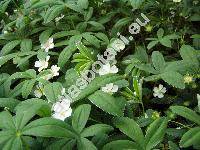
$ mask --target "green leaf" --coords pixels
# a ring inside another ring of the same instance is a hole
[[[159,40],[163,37],[164,33],[164,31],[161,27],[157,32],[157,35]]]
[[[5,56],[1,56],[0,59],[0,67],[10,60],[16,56],[16,53],[11,53],[13,54],[9,54]]]
[[[55,83],[50,83],[44,86],[44,94],[47,98],[49,102],[55,103],[58,99],[58,96],[62,95],[61,94],[62,87],[61,83],[57,82],[53,82]]]
[[[77,49],[75,46],[69,46],[65,48],[64,48],[62,52],[60,54],[58,58],[58,65],[60,68],[64,68],[66,64],[69,60],[72,55]]]
[[[99,40],[94,36],[87,32],[86,32],[82,34],[83,38],[84,38],[91,44],[98,48],[100,47],[100,40]]]
[[[150,150],[152,149],[159,144],[162,140],[164,136],[166,128],[167,128],[168,120],[167,118],[160,118],[156,119],[152,124],[151,123],[147,130],[146,134],[145,139],[146,150]]]
[[[172,46],[171,41],[168,37],[164,37],[158,41],[160,42],[160,43],[165,46],[171,48]]]
[[[103,76],[97,77],[93,80],[90,83],[87,87],[80,92],[80,94],[73,100],[77,101],[81,99],[83,99],[88,96],[92,94],[100,88],[104,86],[109,83],[113,83],[114,82],[122,79],[123,77],[118,75],[108,74],[109,75],[105,75]]]
[[[7,107],[13,111],[14,109],[17,105],[17,103],[18,105],[20,101],[16,99],[12,98],[0,98],[0,107]]]
[[[191,67],[193,67],[197,69],[199,69],[199,62],[196,55],[194,48],[188,45],[183,45],[180,50],[180,54],[184,61],[185,62],[191,65]]]
[[[91,18],[93,14],[93,7],[89,7],[88,11],[85,13],[84,18],[85,21],[89,21]]]
[[[88,0],[78,0],[77,5],[78,3],[78,6],[82,9],[87,9],[89,4]]]
[[[95,105],[104,111],[115,116],[123,116],[123,109],[119,103],[120,103],[119,100],[115,99],[114,97],[107,93],[105,93],[101,91],[98,91],[88,97],[89,100]],[[124,105],[125,107],[125,103],[124,101]]]
[[[168,142],[169,146],[169,149],[172,150],[180,150],[178,146],[174,143],[171,141]]]
[[[79,133],[82,131],[86,124],[90,114],[91,106],[87,104],[83,104],[83,105],[78,106],[75,110],[72,117],[72,126],[74,129],[75,130]]]
[[[50,22],[56,17],[60,14],[62,14],[60,13],[64,10],[65,6],[63,5],[55,5],[51,7],[47,10],[47,11],[44,17],[44,23],[49,23]]]
[[[26,39],[22,40],[20,47],[22,47],[19,49],[23,52],[27,52],[32,50],[32,40],[30,39]]]
[[[93,26],[95,30],[105,30],[105,28],[101,23],[94,21],[88,21],[87,23]]]
[[[180,73],[172,71],[168,71],[168,72],[163,73],[160,75],[163,80],[169,84],[177,88],[184,89],[185,87],[184,81],[183,77]]]
[[[163,55],[158,51],[154,51],[152,54],[152,61],[155,69],[159,71],[160,72],[162,72],[164,70],[166,63],[165,65],[165,61]]]
[[[129,0],[134,10],[139,9],[144,1],[145,0]]]
[[[113,130],[114,130],[113,127],[106,124],[96,124],[91,126],[90,126],[84,129],[81,134],[82,137],[88,137],[96,135],[100,133],[107,133]]]
[[[31,98],[33,99],[30,99],[23,101],[18,105],[17,106],[15,109],[17,112],[22,112],[28,110],[31,106],[35,105],[33,106],[38,106],[39,109],[36,110],[35,113],[42,117],[52,116],[51,115],[51,108],[49,103],[41,99],[35,98]]]
[[[7,130],[5,131],[0,131],[0,144],[3,145],[1,144],[7,141],[13,137],[14,135],[15,137],[15,131]]]
[[[147,48],[150,49],[154,47],[159,41],[155,40],[157,41],[152,41],[148,44]]]
[[[0,120],[1,118],[0,127],[2,129],[6,129],[10,130],[15,131],[15,125],[12,115],[7,111],[2,111],[4,112],[0,112]]]
[[[125,25],[126,25],[132,21],[132,18],[128,17],[124,18],[123,18],[119,20],[115,23],[114,28],[119,28]]]
[[[44,103],[38,102],[36,101],[39,99],[32,99],[33,101],[35,100],[35,103],[30,103],[31,100],[27,102],[25,101],[19,104],[20,105],[16,107],[16,114],[15,118],[16,124],[16,128],[19,130],[23,128],[30,119],[34,116],[41,110],[44,108]]]
[[[117,141],[113,141],[109,143],[108,143],[104,146],[102,150],[118,150],[133,149],[138,149],[138,148],[137,144],[131,141],[127,140],[115,140]]]
[[[3,47],[1,51],[1,55],[5,55],[9,53],[18,45],[20,45],[18,44],[22,41],[18,40],[13,40],[15,41],[12,41],[8,43]]]
[[[189,120],[198,124],[199,126],[200,124],[200,115],[199,115],[192,110],[186,107],[182,106],[172,106],[169,108],[173,111],[172,112],[185,118]]]
[[[30,123],[23,128],[22,133],[24,135],[39,136],[44,137],[48,137],[65,138],[74,138],[75,136],[75,135],[72,131],[74,130],[70,130],[70,128],[62,121],[56,119],[45,117],[47,118],[43,118],[35,120]]]
[[[184,147],[188,147],[194,145],[198,145],[200,140],[200,127],[196,127],[194,128],[193,128],[186,132],[181,139],[180,144],[180,146],[186,148]]]
[[[114,125],[122,132],[135,141],[140,145],[141,149],[143,149],[144,145],[144,136],[142,131],[138,124],[132,119],[123,117],[118,118],[114,119]]]
[[[52,29],[48,29],[44,31],[40,34],[39,39],[39,40],[41,44],[46,43],[53,31]]]
[[[81,138],[79,142],[78,140],[78,150],[97,150],[97,149],[93,143],[87,139],[82,137]]]
[[[36,80],[34,79],[30,80],[28,80],[24,82],[24,84],[22,88],[22,96],[23,98],[27,98],[28,96],[32,91],[33,87],[35,84]]]

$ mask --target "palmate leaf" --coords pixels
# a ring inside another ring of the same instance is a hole
[[[172,112],[185,118],[191,121],[196,123],[196,124],[200,125],[200,115],[199,115],[192,110],[186,107],[182,106],[172,106],[169,108],[173,111]]]
[[[142,131],[138,124],[132,119],[123,117],[118,117],[120,118],[115,118],[114,121],[114,125],[122,132],[132,139],[138,144],[141,149],[144,149],[144,136]]]
[[[74,129],[75,130],[79,133],[82,131],[86,124],[90,114],[91,106],[87,104],[82,104],[84,105],[81,105],[75,109],[75,110],[72,117],[72,126]]]
[[[104,111],[115,116],[123,116],[123,111],[125,106],[125,102],[124,99],[117,99],[110,95],[110,94],[102,92],[103,91],[98,91],[88,97],[89,100],[95,105]]]
[[[197,127],[193,128],[186,132],[182,137],[180,142],[180,146],[183,147],[188,147],[194,145],[198,145],[200,140],[200,127]]]

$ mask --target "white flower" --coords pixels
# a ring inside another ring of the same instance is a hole
[[[53,38],[49,38],[46,43],[42,44],[41,43],[41,48],[46,50],[44,51],[47,52],[50,50],[48,49],[53,49],[54,47]]]
[[[159,87],[154,87],[153,91],[154,91],[153,95],[155,96],[153,97],[163,98],[164,96],[165,91],[166,93],[166,88],[162,86],[164,85],[159,84]]]
[[[118,68],[114,65],[111,66],[108,62],[107,64],[103,65],[99,70],[99,75],[103,75],[111,73],[117,73],[118,72]]]
[[[55,113],[51,116],[54,118],[59,119],[64,121],[65,119],[66,118],[71,116],[72,112],[72,110],[70,106],[70,100],[67,99],[62,97],[63,98],[62,100],[55,103],[52,107],[52,108],[54,112]]]
[[[44,87],[40,82],[37,86],[36,84],[36,90],[35,88],[34,93],[35,97],[39,98],[43,96],[41,95],[44,95]]]
[[[4,32],[3,30],[3,34],[7,34],[9,32],[5,30]]]
[[[64,16],[62,13],[60,17],[56,17],[55,20],[57,22],[58,22],[65,17]]]
[[[59,73],[60,67],[59,67],[56,65],[52,65],[51,68],[51,73],[53,77],[55,76],[59,76]]]
[[[114,83],[109,83],[111,84],[106,84],[106,86],[104,87],[102,87],[102,91],[108,93],[114,93],[118,91],[118,86],[113,84]]]
[[[37,67],[39,72],[43,71],[42,70],[47,68],[48,66],[48,62],[50,58],[50,56],[48,56],[47,55],[46,60],[42,60],[38,59],[40,60],[35,62],[35,67]]]
[[[125,46],[124,42],[119,39],[117,39],[114,41],[113,42],[111,45],[114,49],[116,46],[116,50],[117,49],[123,50],[125,47]]]
[[[175,3],[180,2],[181,2],[181,0],[173,0],[173,2],[177,2]]]

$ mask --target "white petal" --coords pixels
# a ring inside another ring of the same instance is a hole
[[[113,65],[110,70],[110,73],[117,73],[118,72],[118,68],[114,65]]]
[[[49,38],[48,41],[49,43],[53,43],[53,38]]]
[[[112,91],[113,93],[114,91],[114,93],[118,91],[118,86],[116,85],[114,85]]]
[[[41,66],[41,62],[40,61],[36,61],[34,66],[36,67],[40,67]]]
[[[163,85],[161,84],[159,84],[159,89],[160,91],[163,87]]]
[[[164,96],[161,92],[159,95],[158,93],[158,98],[163,98]]]
[[[35,90],[34,93],[35,97],[40,98],[42,98],[40,97],[44,94],[39,90]]]

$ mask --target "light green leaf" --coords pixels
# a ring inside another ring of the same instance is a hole
[[[145,0],[129,0],[134,10],[139,9],[144,1]]]
[[[132,18],[128,17],[124,18],[123,18],[119,20],[115,23],[114,28],[119,28],[125,25],[126,25],[132,21]]]
[[[48,29],[44,31],[40,34],[39,39],[40,43],[42,44],[46,43],[53,31],[52,29]]]
[[[1,120],[0,124],[0,128],[2,129],[6,129],[10,130],[15,131],[15,125],[12,115],[7,111],[3,111],[1,112],[0,113],[0,120]]]
[[[77,5],[78,3],[78,6],[82,9],[87,9],[89,4],[88,0],[78,0]]]
[[[85,32],[85,33],[82,34],[83,38],[84,38],[91,44],[98,48],[100,47],[100,40],[98,40],[95,36],[90,34],[90,33]]]

